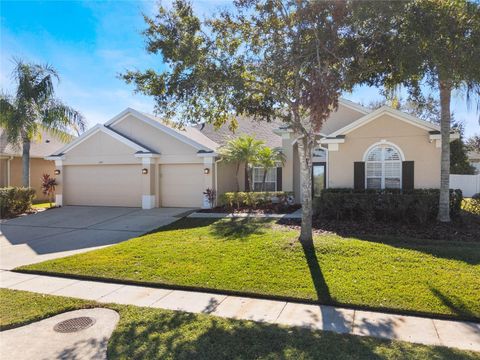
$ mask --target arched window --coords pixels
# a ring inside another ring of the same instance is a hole
[[[365,183],[367,189],[401,189],[401,184],[402,158],[400,151],[392,145],[388,144],[378,144],[369,149],[365,157]]]

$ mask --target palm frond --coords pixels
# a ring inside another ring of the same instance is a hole
[[[86,128],[86,123],[82,114],[74,109],[64,104],[60,101],[56,99],[53,99],[46,103],[42,113],[42,117],[41,122],[44,127],[52,131],[58,130],[60,135],[62,133],[71,134],[73,131],[76,135],[80,135]]]

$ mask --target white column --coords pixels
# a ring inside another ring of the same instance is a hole
[[[155,207],[155,162],[153,158],[149,157],[142,157],[142,174],[141,172],[142,180],[142,209],[151,209]],[[147,172],[145,175],[143,172],[145,168]]]
[[[55,204],[58,208],[58,206],[63,206],[63,190],[64,186],[63,182],[64,176],[64,170],[63,161],[61,160],[55,160],[55,170],[60,173],[59,174],[54,176],[56,180],[57,184],[55,194]]]
[[[214,189],[214,178],[215,174],[214,173],[215,169],[214,164],[215,158],[213,157],[208,156],[203,158],[204,164],[204,191],[207,189]],[[208,200],[208,198],[204,193],[203,198],[202,209],[206,209],[210,208],[210,204]]]

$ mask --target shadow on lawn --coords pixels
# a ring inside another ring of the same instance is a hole
[[[244,239],[252,235],[260,235],[265,234],[267,229],[271,227],[271,220],[264,220],[244,218],[228,218],[211,223],[211,234],[218,238],[232,240]]]
[[[295,359],[299,358],[322,359],[369,359],[376,360],[385,358],[381,346],[388,346],[390,342],[364,337],[359,337],[323,332],[302,328],[287,328],[261,323],[228,320],[179,312],[161,312],[150,309],[130,308],[122,313],[121,321],[108,343],[108,358],[149,359],[171,358],[180,359]],[[388,349],[388,358],[417,358],[421,353],[425,358],[446,359],[474,359],[475,355],[464,355],[459,351],[443,347],[425,348],[419,353],[409,344],[400,343]]]
[[[456,296],[452,295],[447,295],[442,292],[435,287],[429,286],[430,290],[442,303],[444,305],[450,309],[454,314],[465,317],[470,318],[478,318],[478,314],[475,313],[469,309],[469,306],[464,303],[461,299]]]

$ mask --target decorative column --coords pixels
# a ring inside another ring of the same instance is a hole
[[[61,159],[56,159],[55,162],[55,167],[54,176],[56,180],[57,184],[55,188],[55,204],[58,208],[59,207],[63,206],[63,185],[64,171],[63,160]]]
[[[142,209],[151,209],[155,207],[155,194],[156,160],[151,157],[142,157],[142,174],[141,172],[142,180]]]
[[[204,166],[204,191],[207,189],[215,189],[214,178],[215,180],[215,169],[214,164],[215,158],[212,156],[206,156],[203,158]],[[206,209],[210,208],[210,204],[208,198],[205,194],[203,194],[203,198],[202,209]]]

